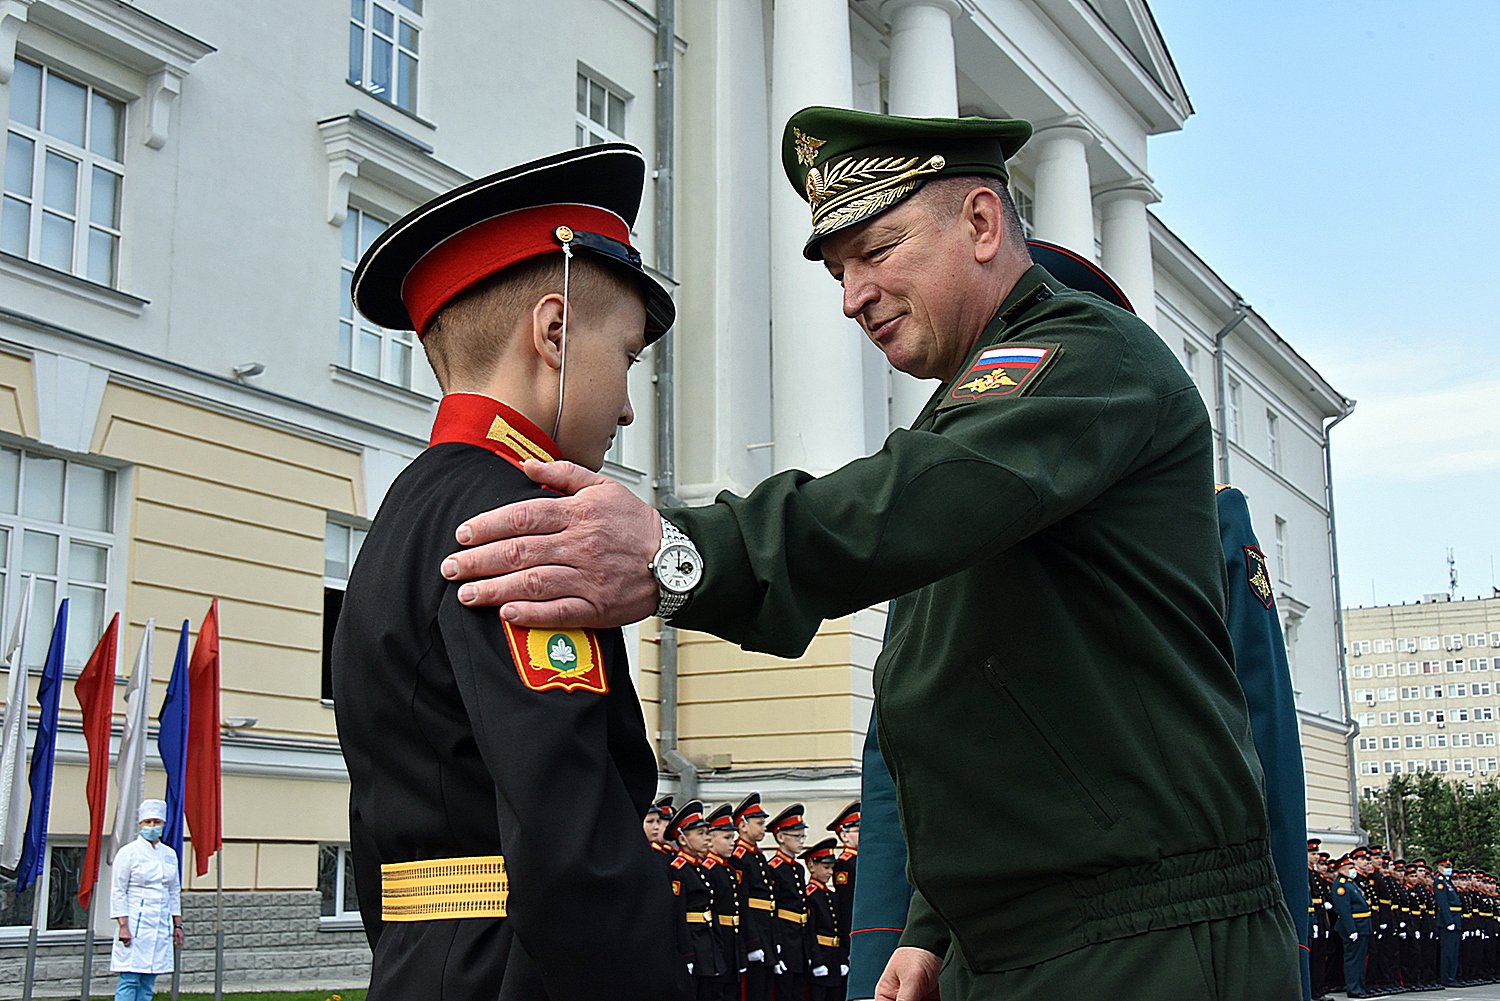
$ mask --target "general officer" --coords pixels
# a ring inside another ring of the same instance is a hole
[[[776,955],[773,927],[775,905],[770,870],[764,855],[758,846],[764,835],[770,815],[762,808],[760,792],[750,792],[736,807],[733,814],[739,835],[728,860],[737,872],[742,934],[746,952],[746,970],[743,976],[744,1001],[771,1001]]]
[[[856,879],[861,818],[861,800],[856,800],[846,805],[825,828],[834,833],[841,844],[833,859],[832,885],[835,891],[833,897],[838,917],[841,934],[845,936],[845,948],[847,953],[849,931],[852,927],[853,902],[856,894]]]
[[[441,568],[450,579],[505,575],[463,587],[466,600],[500,605],[508,621],[630,621],[658,611],[680,627],[708,630],[749,648],[795,657],[825,621],[897,595],[876,673],[876,725],[894,777],[916,894],[881,992],[923,996],[939,986],[945,999],[1210,996],[1282,1001],[1300,997],[1293,930],[1271,862],[1262,779],[1231,657],[1213,491],[1212,428],[1196,388],[1164,341],[1130,314],[1064,288],[1031,262],[1005,183],[1004,162],[1030,137],[1029,123],[978,119],[911,119],[813,107],[794,114],[783,136],[783,168],[813,214],[804,253],[844,286],[844,308],[897,369],[942,382],[909,429],[894,432],[879,452],[819,478],[789,470],[749,494],[659,516],[618,484],[558,463],[528,473],[570,496],[555,510],[498,511],[461,524],[459,541],[496,544],[454,554]],[[995,842],[979,853],[953,830],[990,832]]]
[[[1350,998],[1370,997],[1364,985],[1371,925],[1371,909],[1356,877],[1355,858],[1346,855],[1339,862],[1333,890],[1336,930],[1344,942],[1343,960],[1346,992]]]
[[[519,470],[525,457],[566,455],[593,469],[601,466],[613,431],[631,419],[627,380],[630,359],[672,325],[673,306],[628,242],[643,187],[645,160],[634,147],[615,144],[565,152],[475,180],[429,202],[386,229],[362,257],[353,275],[353,304],[367,318],[387,328],[416,330],[443,390],[429,445],[390,486],[351,575],[333,643],[332,672],[339,738],[350,776],[350,831],[362,917],[373,953],[370,998],[581,999],[618,994],[650,998],[674,991],[677,968],[669,949],[670,900],[639,825],[655,789],[656,768],[620,631],[565,627],[534,631],[470,609],[420,569],[445,545],[443,523],[496,504],[548,496]],[[573,385],[585,378],[586,393],[572,392],[556,358],[569,350]]]

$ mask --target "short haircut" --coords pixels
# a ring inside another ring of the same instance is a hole
[[[514,326],[544,296],[563,293],[564,259],[560,254],[550,254],[522,262],[497,273],[464,290],[436,314],[422,338],[423,347],[442,391],[451,392],[458,385],[481,385],[492,376],[500,364]],[[640,292],[637,284],[607,265],[591,260],[587,252],[574,255],[568,275],[568,298],[572,309],[590,308],[601,303]]]
[[[1001,203],[1006,243],[1019,253],[1029,257],[1029,251],[1026,246],[1026,235],[1007,185],[1001,179],[980,175],[961,175],[939,178],[928,182],[913,196],[913,200],[920,204],[939,225],[945,226],[957,219],[969,192],[976,187],[984,187],[995,192]]]

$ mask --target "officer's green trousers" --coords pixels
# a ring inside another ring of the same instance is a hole
[[[976,973],[967,969],[951,948],[941,973],[940,988],[943,1001],[1242,1001],[1300,1001],[1302,996],[1295,935],[1284,907],[1279,903],[1274,907],[1248,915],[1157,931],[1092,945],[1030,967],[998,973]]]

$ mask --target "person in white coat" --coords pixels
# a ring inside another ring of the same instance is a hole
[[[179,867],[175,851],[161,842],[167,808],[163,800],[145,800],[138,811],[139,836],[117,852],[112,865],[111,913],[118,923],[110,969],[118,975],[115,1001],[146,1001],[152,997],[156,975],[174,969],[173,945],[182,946]]]

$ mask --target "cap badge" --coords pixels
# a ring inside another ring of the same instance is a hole
[[[893,156],[850,158],[830,163],[816,180],[810,170],[806,183],[809,202],[812,209],[814,234],[825,234],[879,213],[914,191],[923,177],[939,173],[947,164],[942,154],[926,158]]]
[[[812,167],[817,159],[819,149],[827,140],[819,139],[802,132],[799,128],[793,126],[794,142],[798,163],[806,167]]]

